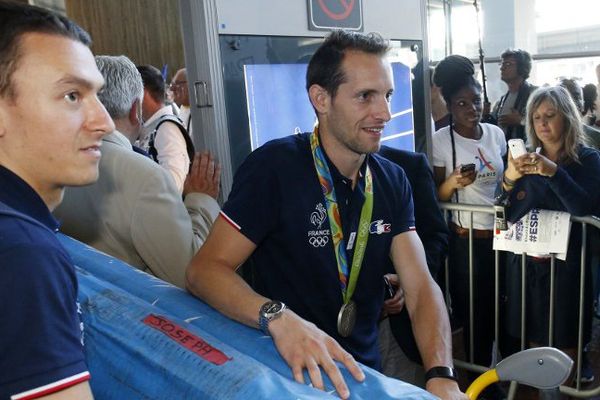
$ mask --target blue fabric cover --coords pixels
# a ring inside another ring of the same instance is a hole
[[[95,397],[103,399],[146,398],[152,399],[183,398],[222,399],[308,399],[335,398],[332,385],[325,376],[328,393],[294,382],[289,368],[277,352],[271,340],[259,331],[234,322],[186,292],[101,253],[66,236],[59,234],[59,238],[75,262],[79,283],[79,295],[85,326],[85,349],[88,366],[92,377],[90,381]],[[366,377],[365,383],[356,383],[343,366],[342,371],[354,399],[372,399],[397,398],[419,400],[435,398],[426,392],[414,386],[386,377],[367,367],[363,367]],[[200,338],[222,352],[230,359],[220,366],[207,361],[159,331],[150,327],[141,321],[150,315],[162,316]]]

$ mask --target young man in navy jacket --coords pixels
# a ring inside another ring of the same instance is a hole
[[[97,180],[101,138],[115,128],[96,95],[104,83],[89,49],[89,35],[68,19],[38,8],[14,2],[0,2],[0,316],[0,398],[31,399],[52,395],[54,399],[92,399],[83,350],[83,327],[78,314],[77,282],[72,261],[57,239],[58,223],[50,213],[62,200],[64,187],[89,184]]]

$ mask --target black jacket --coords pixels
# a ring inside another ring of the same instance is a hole
[[[411,186],[413,197],[416,231],[423,243],[430,272],[435,279],[443,265],[448,249],[448,227],[438,204],[435,185],[432,172],[427,158],[424,154],[390,148],[386,146],[382,146],[379,154],[403,168]],[[408,357],[415,362],[422,363],[412,330],[409,316],[406,307],[401,313],[390,316],[390,324],[392,332],[401,348]]]

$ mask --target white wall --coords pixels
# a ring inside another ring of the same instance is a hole
[[[326,32],[308,31],[308,6],[306,0],[217,0],[218,29],[220,34],[248,34],[294,36],[324,36]],[[421,0],[363,0],[363,10],[364,32],[377,31],[387,38],[394,39],[417,40],[423,40],[421,25]]]

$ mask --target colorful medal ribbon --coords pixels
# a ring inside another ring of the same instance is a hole
[[[333,180],[320,144],[318,136],[318,127],[316,127],[310,137],[311,147],[315,166],[318,177],[325,199],[333,243],[344,304],[348,303],[351,299],[355,289],[367,243],[373,207],[373,189],[371,172],[367,164],[365,173],[365,200],[362,207],[359,223],[355,249],[352,261],[351,269],[349,274],[345,240],[343,234],[340,214],[333,184]]]

